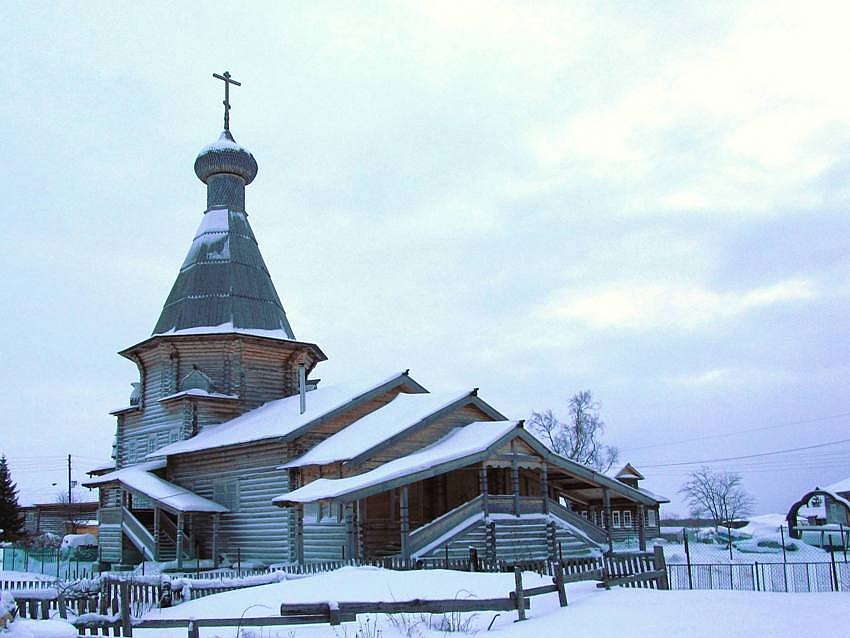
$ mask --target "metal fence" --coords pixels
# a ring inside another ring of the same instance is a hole
[[[813,592],[850,591],[850,565],[843,563],[754,563],[700,564],[667,564],[668,577],[671,589],[717,589],[780,592]]]
[[[683,530],[675,545],[669,543],[665,549],[670,589],[716,589],[779,592],[827,592],[850,591],[850,563],[846,544],[833,544],[826,549],[809,545],[800,540],[789,538],[786,528],[780,528],[774,538],[760,537],[755,539],[736,536],[735,531],[721,529],[721,535],[705,537],[704,531]]]

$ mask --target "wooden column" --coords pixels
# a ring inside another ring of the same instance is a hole
[[[298,504],[295,508],[295,558],[298,564],[304,564],[304,504]]]
[[[215,512],[212,516],[212,559],[213,567],[218,567],[219,563],[219,545],[220,523],[220,514]]]
[[[408,485],[400,487],[399,512],[400,510],[401,555],[403,560],[409,560],[410,556],[409,541],[409,502]]]
[[[184,519],[184,512],[178,512],[177,519],[176,558],[178,570],[182,568],[183,555]]]
[[[613,552],[613,541],[611,533],[612,518],[611,513],[610,492],[608,488],[602,487],[603,503],[604,528],[606,531],[608,536],[609,552]]]
[[[544,514],[549,514],[549,495],[548,472],[548,467],[545,461],[544,461],[540,470],[540,475],[542,499],[542,510]]]
[[[479,477],[480,491],[482,498],[482,506],[485,517],[489,515],[489,507],[488,494],[489,490],[486,465],[482,463],[479,469]]]
[[[346,544],[345,559],[351,560],[355,558],[356,550],[354,523],[354,515],[352,503],[345,503],[343,506],[343,512],[346,531]]]
[[[511,451],[512,453],[511,468],[513,503],[514,514],[518,517],[520,514],[520,492],[519,469],[518,465],[515,445],[515,441],[511,441]]]
[[[646,535],[645,526],[646,510],[645,505],[639,503],[638,512],[638,527],[639,545],[640,551],[646,551]]]
[[[355,532],[356,536],[355,541],[356,545],[355,552],[356,558],[360,561],[364,560],[365,556],[363,523],[366,512],[365,501],[361,500],[356,501],[355,518]]]
[[[159,562],[160,558],[161,516],[161,512],[160,508],[155,506],[154,511],[154,561]]]

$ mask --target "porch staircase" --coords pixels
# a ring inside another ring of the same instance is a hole
[[[152,512],[140,511],[131,512],[128,508],[123,508],[122,517],[122,531],[124,536],[139,552],[145,560],[172,561],[176,559],[177,553],[176,549],[177,528],[171,519],[163,512],[160,518],[159,551],[157,556],[153,516]],[[192,544],[189,538],[184,534],[183,545],[183,559],[193,558],[192,549]]]
[[[605,531],[550,500],[550,513],[526,513],[519,516],[506,513],[492,513],[486,519],[480,508],[480,499],[474,499],[411,534],[411,553],[414,558],[431,559],[467,559],[471,548],[475,548],[482,559],[513,561],[547,559],[559,554],[565,557],[578,557],[594,555],[606,544],[607,538]]]

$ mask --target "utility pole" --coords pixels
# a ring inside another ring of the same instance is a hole
[[[74,525],[72,521],[72,484],[71,480],[72,462],[71,454],[68,454],[67,462],[68,470],[68,490],[67,511],[68,529],[68,533],[75,533]]]

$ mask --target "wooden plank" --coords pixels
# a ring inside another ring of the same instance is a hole
[[[605,583],[597,584],[597,587],[601,587],[617,585],[626,585],[643,581],[654,580],[666,575],[666,571],[658,570],[651,571],[640,574],[635,574],[623,576],[618,576],[610,579]]]
[[[550,593],[554,593],[558,591],[558,587],[554,584],[552,585],[539,586],[537,587],[524,589],[524,594],[529,597],[539,595]]]
[[[564,576],[564,583],[571,583],[592,580],[603,580],[603,569],[595,569],[588,571],[571,573]]]

